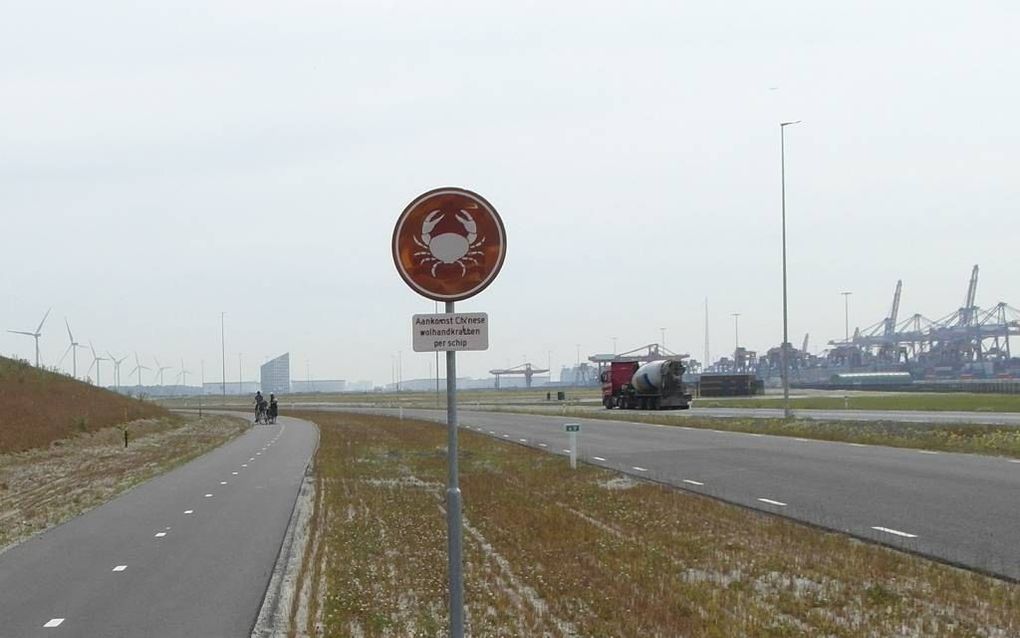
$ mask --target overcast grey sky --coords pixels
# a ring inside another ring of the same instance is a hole
[[[32,329],[51,304],[54,309],[42,341],[44,363],[54,364],[66,347],[65,315],[81,341],[178,365],[182,356],[195,377],[204,358],[207,381],[220,379],[219,312],[227,312],[228,379],[236,378],[238,352],[244,353],[249,379],[265,357],[291,351],[294,378],[304,378],[307,359],[315,377],[390,381],[391,357],[402,349],[404,378],[426,375],[432,356],[410,353],[410,316],[434,306],[405,287],[393,268],[388,242],[398,213],[417,193],[441,185],[463,186],[483,194],[504,216],[509,248],[504,270],[490,288],[458,309],[491,313],[490,352],[462,354],[459,370],[472,376],[528,358],[555,366],[575,361],[575,343],[587,354],[655,342],[665,326],[667,346],[702,358],[705,296],[710,302],[713,357],[733,349],[732,312],[741,312],[741,342],[761,352],[781,341],[778,121],[803,119],[787,132],[791,341],[810,331],[814,350],[844,332],[841,290],[852,290],[851,324],[871,324],[886,315],[896,279],[904,279],[903,314],[945,315],[961,303],[972,264],[983,267],[978,304],[1020,303],[1017,176],[1020,6],[1014,2],[632,2],[131,2],[7,2],[0,9],[0,207],[3,223],[0,328]],[[3,332],[0,351],[31,359],[32,339]]]

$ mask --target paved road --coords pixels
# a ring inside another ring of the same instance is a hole
[[[797,418],[815,420],[840,421],[882,421],[908,423],[989,425],[1020,426],[1020,413],[1012,412],[940,411],[875,410],[834,410],[796,409],[792,411]],[[686,418],[742,418],[781,419],[784,415],[782,408],[699,408],[696,403],[690,410],[669,412],[671,416]],[[301,402],[298,407],[312,409],[356,408],[360,409],[377,407],[378,404],[359,404],[328,402]],[[546,405],[524,404],[507,406],[523,410],[534,409],[557,410],[560,406],[550,403]],[[594,403],[568,406],[573,410],[589,410],[593,412],[606,412],[601,403]],[[639,414],[662,414],[662,412],[633,411]]]
[[[974,455],[945,453],[717,431],[676,426],[660,426],[617,421],[464,411],[461,415],[462,426],[483,434],[564,455],[569,441],[561,426],[567,421],[583,423],[579,455],[587,461],[757,509],[768,511],[1013,579],[1020,579],[1020,460]],[[429,410],[404,410],[404,416],[445,421],[445,413]]]
[[[317,441],[317,430],[308,422],[282,417],[276,425],[256,427],[229,443],[181,467],[130,490],[114,500],[0,555],[0,635],[4,638],[58,637],[107,638],[250,637],[308,462]]]

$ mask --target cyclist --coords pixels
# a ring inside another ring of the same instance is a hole
[[[269,416],[270,422],[275,423],[278,415],[278,403],[275,395],[271,393],[269,403],[269,410],[268,414]]]
[[[257,424],[265,418],[266,405],[267,403],[260,390],[256,392],[254,401],[255,405],[255,423]]]

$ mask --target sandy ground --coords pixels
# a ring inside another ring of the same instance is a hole
[[[32,536],[64,522],[111,499],[127,489],[218,446],[246,430],[249,423],[240,419],[217,415],[201,418],[190,416],[135,421],[127,424],[128,446],[124,447],[124,427],[115,427],[56,441],[49,447],[20,453],[0,455],[0,553]]]

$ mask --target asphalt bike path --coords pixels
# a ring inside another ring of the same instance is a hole
[[[105,504],[0,554],[0,638],[58,637],[107,638],[225,638],[250,636],[280,549],[309,459],[318,441],[317,428],[305,421],[281,416],[275,425],[260,425],[203,456],[132,489]]]
[[[598,419],[460,411],[461,428],[560,455],[568,454],[569,439],[562,426],[567,422],[582,423],[578,458],[587,462],[760,510],[766,511],[1015,580],[1020,579],[1020,459],[897,448]],[[404,409],[404,417],[446,422],[445,411]],[[360,412],[398,414],[398,410],[374,410],[359,408]]]

